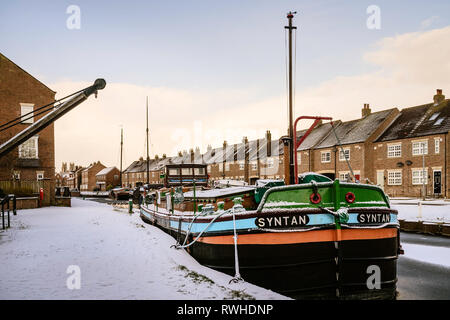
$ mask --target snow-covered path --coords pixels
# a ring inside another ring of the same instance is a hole
[[[156,228],[142,222],[136,213],[130,216],[125,210],[114,209],[109,205],[72,198],[72,208],[53,207],[19,211],[17,216],[12,216],[12,228],[0,234],[1,275],[0,280],[0,299],[234,299],[239,298],[254,299],[287,299],[277,293],[246,283],[228,284],[231,277],[202,266],[184,251],[168,248],[176,242],[173,238]],[[68,278],[75,274],[67,273],[67,268],[72,265],[79,266],[80,270],[81,288],[69,290],[66,283]]]

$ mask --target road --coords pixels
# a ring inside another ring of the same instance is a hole
[[[450,268],[444,266],[428,263],[413,259],[407,257],[408,253],[398,259],[398,283],[397,285],[399,293],[398,300],[446,300],[450,299]],[[423,245],[434,247],[448,248],[450,253],[450,238],[444,237],[409,233],[401,232],[401,243]]]

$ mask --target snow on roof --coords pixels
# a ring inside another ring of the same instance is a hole
[[[297,150],[301,151],[302,150],[307,150],[312,148],[318,144],[331,132],[332,128],[330,123],[329,122],[318,126],[310,133],[302,143]],[[342,122],[339,120],[334,122],[335,127],[336,126],[338,125]],[[304,131],[300,138],[306,133],[306,129]]]
[[[100,171],[96,174],[96,176],[108,174],[110,172],[114,169],[116,169],[116,167],[109,167],[105,168]]]
[[[243,193],[255,190],[255,186],[244,186],[240,187],[232,187],[220,189],[216,189],[206,190],[196,191],[196,197],[199,198],[214,198],[227,196],[240,193]],[[184,193],[184,197],[193,197],[193,191],[189,191]]]
[[[335,135],[332,129],[328,134],[315,148],[327,148],[335,146],[339,144],[337,141],[336,136],[339,138],[341,145],[365,142],[375,131],[385,119],[394,109],[382,110],[384,111],[375,112],[363,118],[340,123],[338,126],[334,126],[336,134],[337,135]]]
[[[442,133],[446,133],[450,131],[450,99],[447,99],[436,105],[432,103],[403,109],[401,110],[399,115],[389,128],[377,139],[378,142],[385,141],[417,137]]]

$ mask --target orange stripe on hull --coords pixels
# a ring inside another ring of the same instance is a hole
[[[301,232],[282,232],[246,234],[238,235],[238,244],[257,244],[266,245],[303,243],[337,241],[338,237],[337,232],[339,232],[342,241],[349,240],[358,240],[377,239],[392,238],[397,236],[397,229],[393,228],[385,228],[381,229],[342,229],[338,231],[332,229]],[[233,235],[227,235],[225,236],[218,236],[202,237],[197,241],[210,244],[234,244]]]

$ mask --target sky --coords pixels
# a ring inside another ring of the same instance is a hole
[[[0,0],[0,52],[57,92],[59,98],[89,85],[97,78],[105,78],[106,88],[55,122],[56,166],[58,170],[62,161],[85,165],[98,160],[108,166],[120,166],[120,129],[124,131],[124,167],[145,154],[145,118],[146,96],[149,101],[150,155],[174,155],[179,151],[199,147],[204,152],[208,144],[219,148],[225,139],[229,144],[240,142],[245,135],[250,139],[262,138],[269,129],[274,139],[287,133],[286,55],[286,13],[291,10],[298,12],[294,19],[297,30],[295,34],[295,117],[302,115],[321,115],[343,120],[359,119],[363,103],[369,103],[373,112],[393,107],[402,108],[431,102],[437,88],[450,93],[450,40],[450,1],[234,1],[102,1],[12,1]],[[73,11],[66,12],[74,4],[80,9],[79,28],[68,28],[73,19]],[[367,27],[375,12],[367,9],[374,5],[379,9],[378,28]]]

